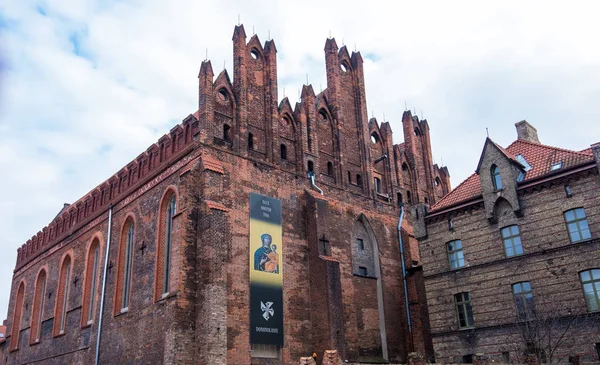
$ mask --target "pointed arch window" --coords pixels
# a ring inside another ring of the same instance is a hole
[[[54,321],[54,336],[58,336],[64,334],[66,330],[67,322],[69,287],[72,264],[70,255],[67,255],[63,260],[60,271],[56,301]]]
[[[14,308],[15,308],[13,316],[12,326],[11,330],[10,351],[14,351],[18,349],[19,346],[20,330],[21,325],[20,324],[23,310],[25,291],[25,284],[22,280],[18,288],[17,293],[16,300]]]
[[[118,261],[117,278],[116,292],[114,304],[114,315],[128,311],[130,296],[133,254],[134,230],[134,224],[133,219],[128,218],[125,223],[122,230],[119,247]]]
[[[502,183],[499,169],[496,165],[492,165],[491,168],[491,177],[494,190],[498,190],[502,189]]]
[[[92,324],[93,322],[95,307],[95,301],[98,277],[98,269],[100,257],[99,245],[99,241],[96,237],[92,242],[88,251],[85,269],[85,277],[82,307],[82,316],[81,325],[83,326]]]
[[[165,197],[161,206],[160,216],[159,240],[157,256],[157,266],[155,296],[156,301],[167,295],[170,290],[171,262],[173,238],[173,218],[176,213],[176,197],[175,192],[171,191],[165,195]]]
[[[42,324],[45,294],[46,288],[46,271],[42,269],[39,273],[36,281],[33,305],[31,317],[30,334],[30,344],[37,343],[41,340],[42,328]]]

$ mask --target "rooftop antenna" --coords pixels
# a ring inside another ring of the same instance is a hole
[[[487,138],[489,138],[489,134],[488,127],[486,127],[486,132]]]
[[[238,27],[240,24],[240,14],[238,14]]]

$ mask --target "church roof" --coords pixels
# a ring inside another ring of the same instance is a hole
[[[521,184],[568,169],[589,163],[594,161],[594,157],[590,148],[579,152],[531,142],[519,139],[515,141],[506,148],[498,147],[510,158],[514,160],[517,155],[521,155],[532,168],[525,173],[525,178],[519,183]],[[482,194],[479,177],[477,173],[473,173],[453,190],[431,207],[430,212],[431,213],[455,206],[472,200],[480,197]],[[556,167],[560,162],[560,168]]]

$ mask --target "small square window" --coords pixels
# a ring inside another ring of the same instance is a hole
[[[362,276],[367,276],[367,268],[365,267],[359,267],[358,270],[358,274]]]
[[[358,248],[360,251],[364,251],[365,247],[364,248],[364,243],[363,239],[357,239],[357,244]]]
[[[565,185],[565,191],[566,195],[568,198],[572,197],[573,193],[571,188],[570,185]]]

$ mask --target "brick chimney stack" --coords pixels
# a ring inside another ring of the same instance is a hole
[[[523,120],[515,124],[517,131],[517,135],[519,140],[523,140],[534,143],[541,144],[538,137],[536,129],[530,124],[525,120]]]

